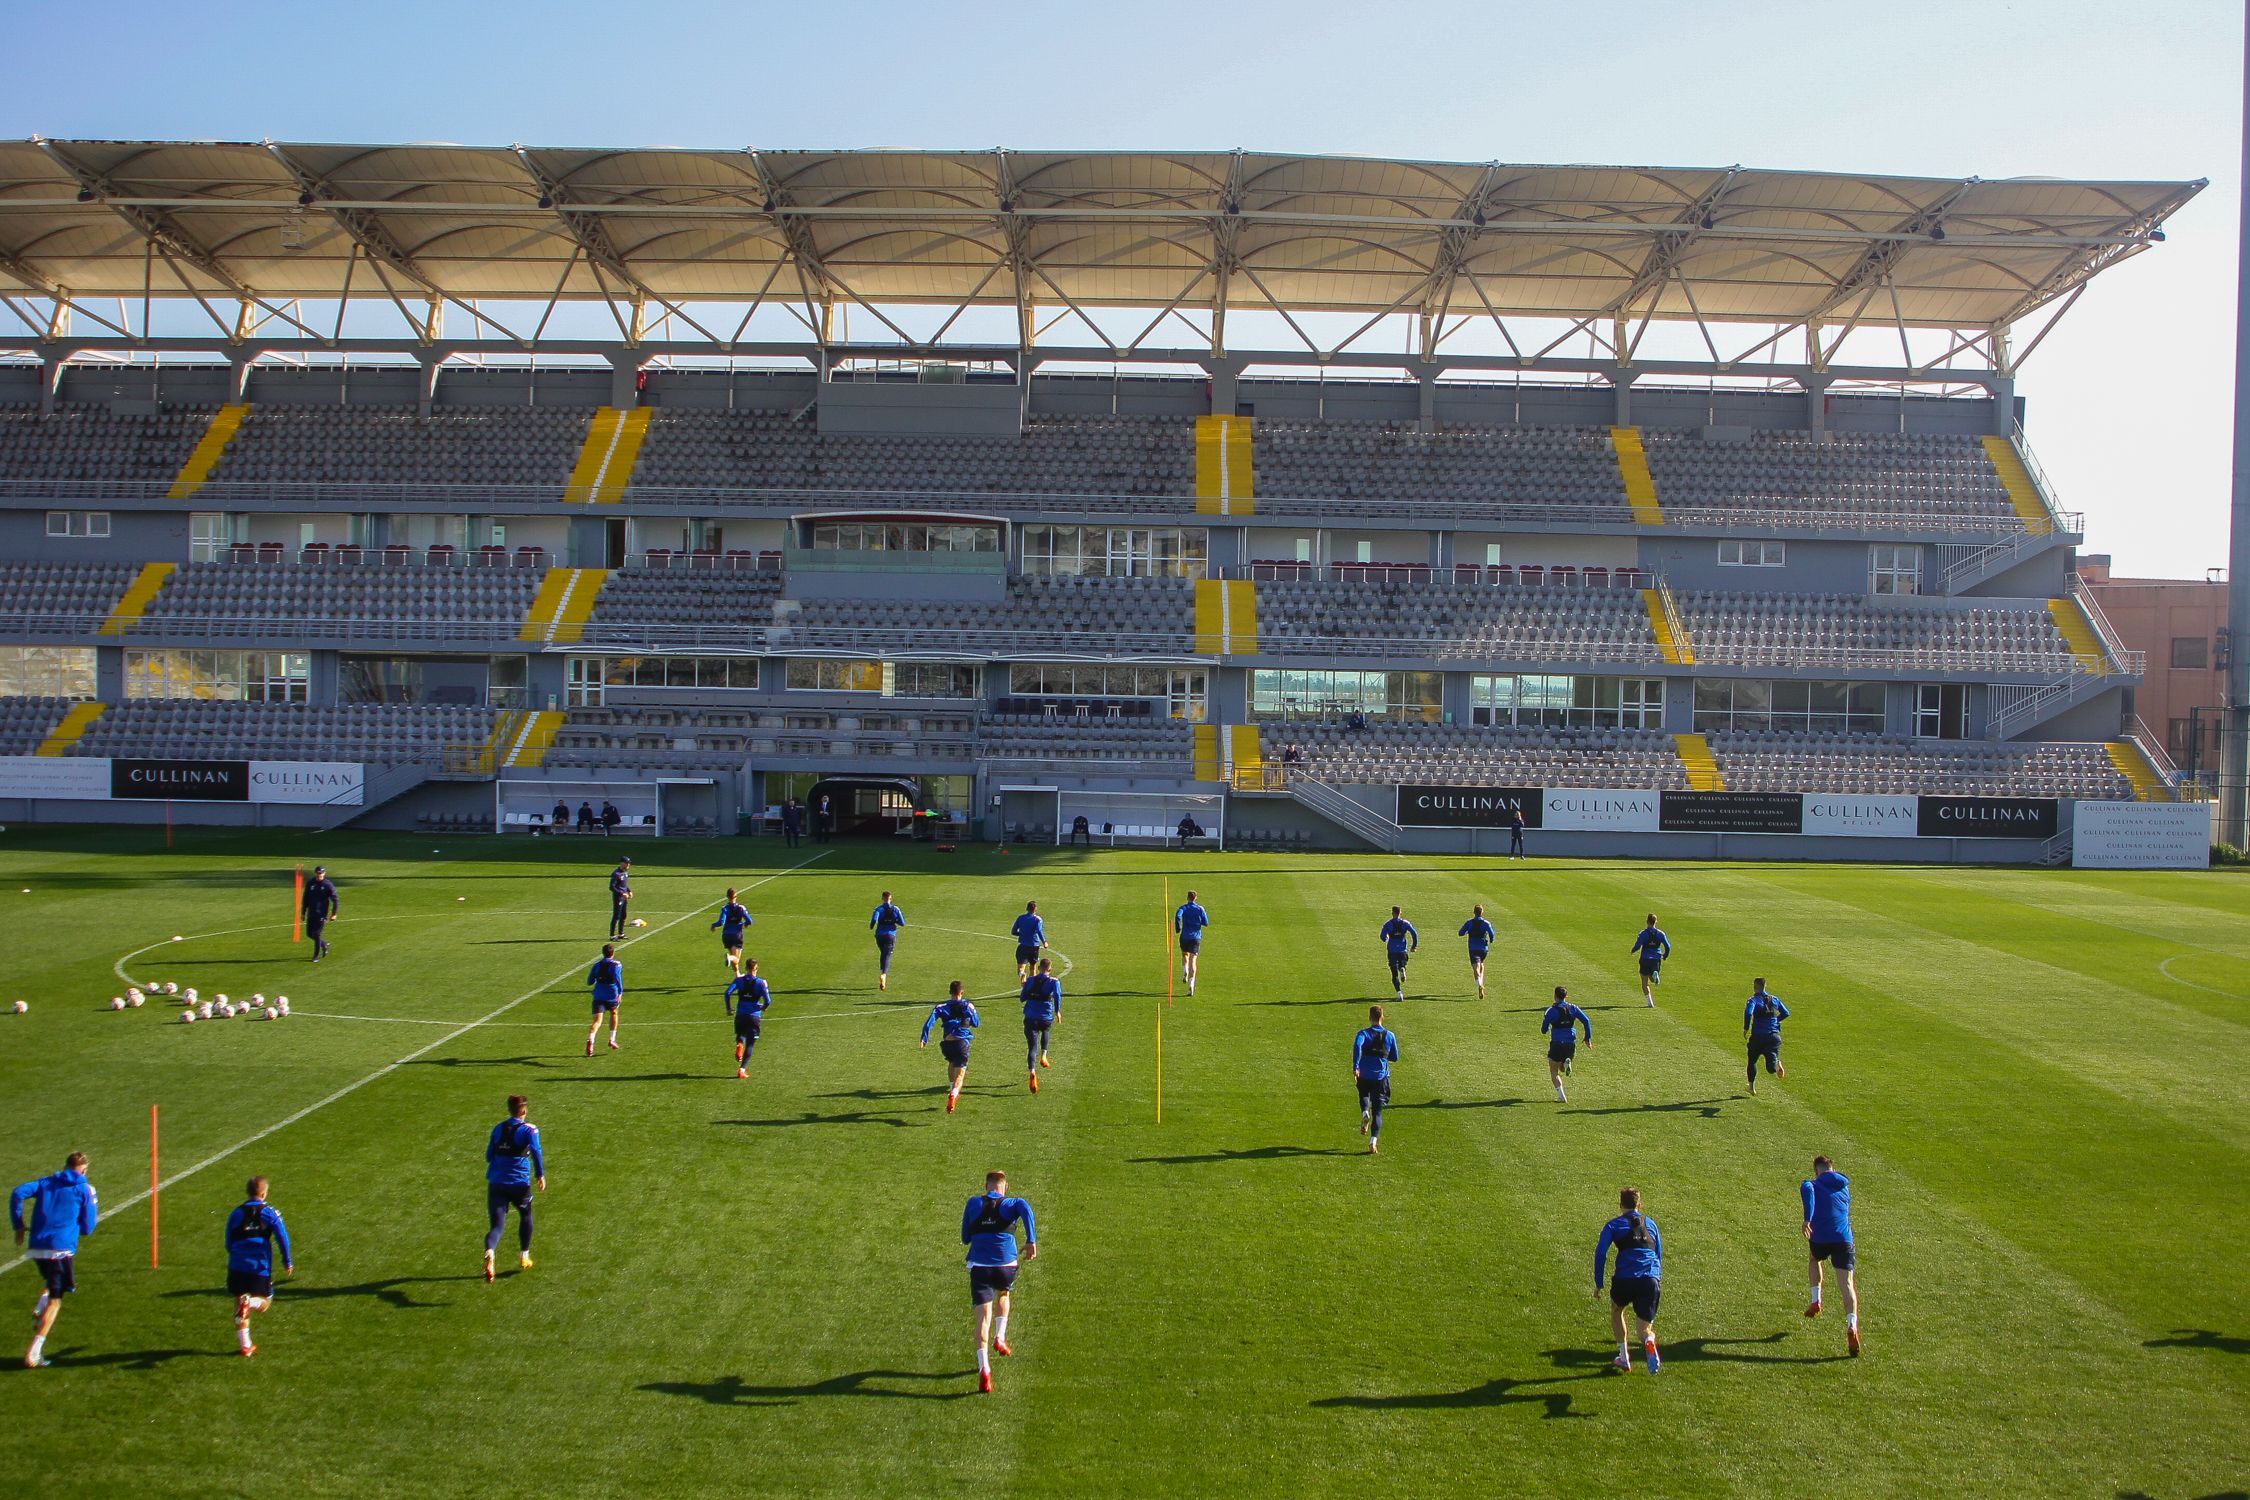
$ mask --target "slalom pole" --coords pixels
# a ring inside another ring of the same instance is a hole
[[[159,1265],[159,1123],[158,1106],[152,1103],[150,1113],[150,1185],[151,1233],[151,1267],[156,1270]]]
[[[1174,1002],[1174,983],[1173,970],[1177,956],[1174,950],[1168,876],[1165,876],[1163,889],[1164,921],[1164,944],[1166,959],[1166,977],[1167,981],[1166,1008],[1170,1008]]]
[[[1155,1055],[1155,1120],[1159,1125],[1162,1121],[1162,1024],[1164,1007],[1156,1010]],[[1167,1008],[1171,1005],[1172,983],[1170,968],[1170,954],[1169,919],[1167,919],[1165,946],[1166,950]],[[1168,875],[1163,885],[1165,909],[1169,911],[1169,894]]]
[[[292,944],[301,943],[303,936],[303,899],[305,881],[302,863],[295,865],[294,882],[295,903],[293,908],[292,929]]]

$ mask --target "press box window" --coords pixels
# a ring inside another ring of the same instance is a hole
[[[1778,541],[1721,540],[1717,545],[1717,561],[1720,566],[1759,567],[1779,568],[1785,565],[1785,543]]]
[[[75,511],[60,510],[47,512],[46,535],[54,537],[105,539],[111,534],[110,513],[98,511]]]

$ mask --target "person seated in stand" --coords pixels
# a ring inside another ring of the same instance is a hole
[[[1356,732],[1364,732],[1368,727],[1368,722],[1363,712],[1354,709],[1348,716],[1346,722],[1346,729]]]
[[[582,801],[576,814],[576,827],[578,831],[585,832],[591,831],[598,826],[595,813],[589,801]]]
[[[570,811],[566,802],[559,800],[554,806],[550,818],[550,826],[553,831],[562,831],[568,827],[571,819]]]
[[[600,821],[605,837],[622,823],[622,815],[612,802],[605,800],[600,813]]]

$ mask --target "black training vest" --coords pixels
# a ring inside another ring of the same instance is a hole
[[[1010,1233],[1014,1218],[1005,1213],[1007,1201],[1006,1197],[994,1198],[988,1194],[983,1196],[983,1204],[978,1217],[971,1226],[971,1235]]]
[[[501,1137],[495,1149],[500,1156],[519,1158],[528,1158],[531,1153],[525,1131],[527,1124],[512,1117],[503,1122]]]
[[[1627,1232],[1613,1240],[1619,1246],[1640,1250],[1654,1249],[1654,1242],[1643,1215],[1636,1212],[1627,1215],[1628,1227]]]

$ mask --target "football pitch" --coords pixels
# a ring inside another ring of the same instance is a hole
[[[809,1495],[2209,1495],[2250,1486],[2250,1325],[2243,1124],[2250,1095],[2250,882],[2239,875],[983,850],[869,843],[512,841],[363,834],[91,832],[13,828],[0,841],[0,900],[11,903],[0,1012],[0,1173],[12,1187],[85,1150],[105,1208],[39,1372],[19,1365],[37,1275],[1,1250],[0,1463],[38,1495],[739,1493]],[[993,1166],[1037,1209],[1040,1257],[1023,1268],[996,1393],[978,1396],[959,1218]],[[1592,1246],[1629,1182],[1664,1235],[1663,1373],[1617,1375]],[[511,1091],[527,1094],[548,1155],[533,1269],[482,1281],[484,1142]],[[1797,1186],[1821,1151],[1853,1180],[1865,1357],[1848,1359],[1840,1307],[1809,1320]],[[251,1171],[268,1175],[297,1252],[248,1361],[234,1351],[221,1228]],[[1390,1001],[1378,927],[1395,901],[1419,927],[1381,1156],[1366,1155],[1348,1060],[1369,1001]],[[1038,900],[1068,996],[1041,1093],[1027,1090],[1009,922]],[[727,884],[742,885],[775,1003],[745,1082],[736,1079],[715,914]],[[607,927],[606,873],[619,852],[635,858],[622,1050],[585,1057],[586,972]],[[176,1005],[111,1011],[121,978],[292,998],[289,1019],[181,1023]],[[959,1113],[944,1112],[944,1064],[918,1031],[955,977],[985,1016]],[[1758,974],[1789,1004],[1783,1078],[1744,1094],[1743,1001]],[[291,943],[292,869],[326,862],[344,902],[326,964]],[[1199,993],[1167,1004],[1167,913],[1193,886],[1212,914]],[[1549,1089],[1538,1018],[1559,983],[1593,1019],[1564,1104]],[[1628,942],[1652,909],[1675,944],[1654,1010],[1643,1006]],[[867,915],[886,886],[908,915],[889,993],[877,993]],[[1476,1000],[1457,928],[1479,900],[1499,928],[1489,999]],[[162,1119],[161,1266],[150,1268],[149,1107]]]

